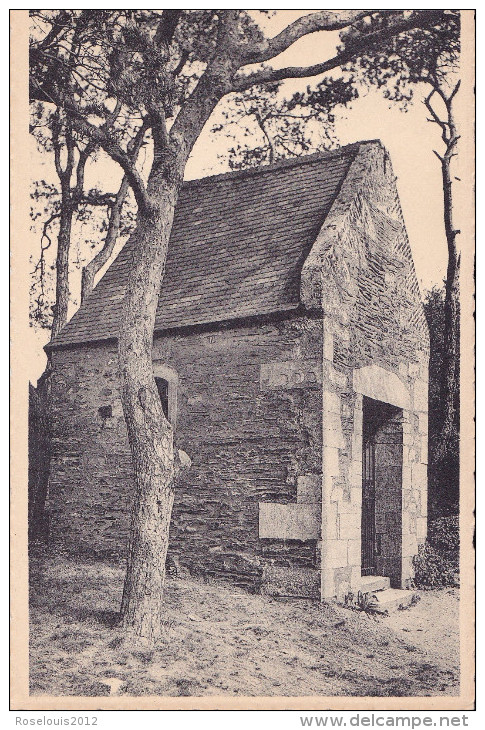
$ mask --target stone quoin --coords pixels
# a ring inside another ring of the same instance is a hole
[[[176,565],[196,575],[216,576],[264,593],[327,599],[360,590],[366,576],[386,576],[394,588],[409,586],[413,576],[412,559],[427,534],[427,421],[429,336],[390,159],[379,141],[371,141],[251,170],[184,183],[177,208],[157,315],[153,349],[154,374],[164,409],[175,430],[176,445],[190,456],[192,465],[177,486],[171,525],[169,555]],[[127,548],[133,481],[131,459],[119,392],[116,336],[131,250],[137,239],[133,235],[80,309],[47,348],[50,356],[53,445],[48,500],[51,545],[75,555],[122,562]]]

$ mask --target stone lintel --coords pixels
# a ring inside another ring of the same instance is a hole
[[[411,406],[411,400],[409,390],[397,374],[387,370],[374,364],[354,369],[353,374],[353,387],[354,391],[375,400],[390,404],[408,411]]]

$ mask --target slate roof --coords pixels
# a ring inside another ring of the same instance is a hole
[[[301,268],[339,190],[359,146],[354,144],[338,150],[280,162],[251,170],[214,176],[184,183],[176,210],[155,327],[157,331],[292,310],[298,306]],[[91,294],[58,336],[47,347],[52,348],[113,338],[117,335],[132,246],[136,246],[136,239],[132,236]]]

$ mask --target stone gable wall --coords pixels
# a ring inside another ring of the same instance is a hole
[[[307,307],[316,308],[320,305],[324,312],[322,540],[322,597],[329,597],[360,589],[360,532],[362,481],[362,409],[364,396],[395,405],[401,409],[402,506],[400,520],[402,535],[402,563],[399,570],[391,568],[393,585],[407,585],[412,578],[412,557],[426,536],[427,497],[427,404],[429,337],[390,160],[379,144],[364,144],[353,162],[340,192],[303,267],[301,296]],[[383,558],[380,563],[381,570],[386,563]]]

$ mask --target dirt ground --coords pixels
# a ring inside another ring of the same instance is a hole
[[[421,593],[422,599],[415,607],[378,619],[332,604],[328,605],[306,600],[279,599],[251,594],[231,585],[192,579],[168,579],[166,587],[164,637],[154,649],[126,638],[116,622],[123,584],[123,570],[102,564],[75,564],[60,560],[35,562],[32,567],[30,673],[32,694],[71,695],[245,696],[361,696],[458,695],[458,590],[446,590]]]
[[[428,654],[431,660],[453,672],[459,661],[459,590],[455,588],[448,589],[418,592],[421,599],[419,603],[410,609],[393,613],[383,619],[383,624],[393,630],[396,634]]]

